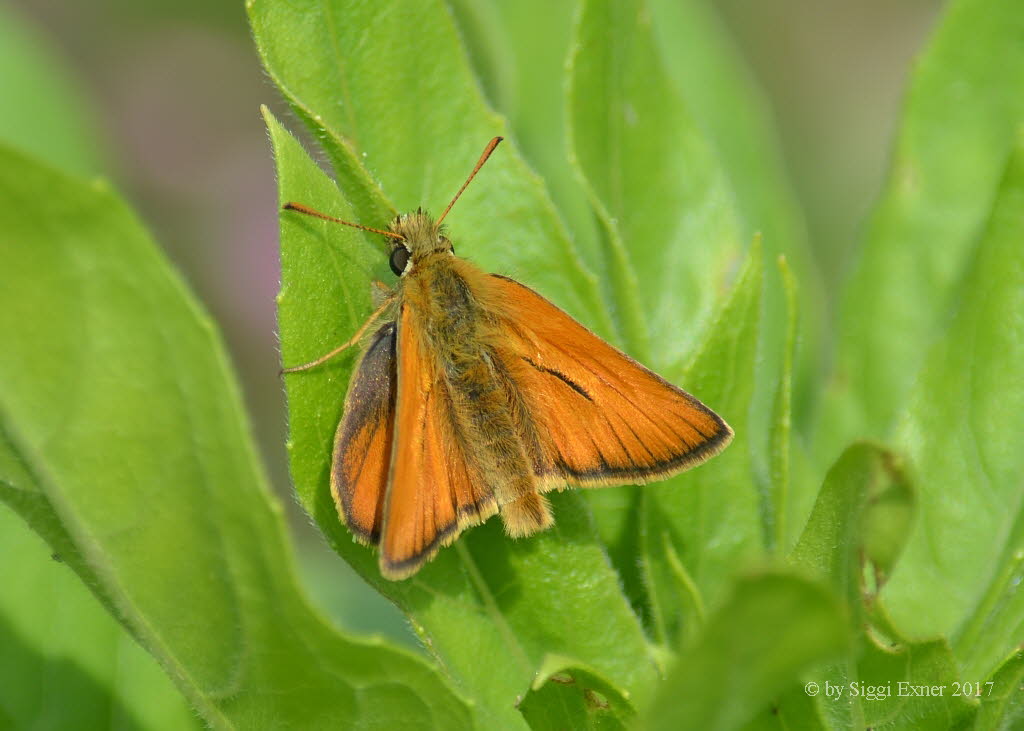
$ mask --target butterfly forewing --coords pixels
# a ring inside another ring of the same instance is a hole
[[[377,544],[380,535],[394,428],[396,326],[389,322],[376,331],[354,372],[345,402],[344,415],[336,433],[331,478],[331,488],[340,513],[355,536],[364,543]]]
[[[670,475],[708,459],[725,447],[733,435],[728,425],[702,403],[603,341],[541,296],[514,280],[491,274],[485,286],[493,291],[483,294],[499,324],[498,351],[523,396],[540,436],[545,458],[536,470],[546,489],[560,486],[564,480],[584,487],[642,482]]]
[[[391,457],[390,485],[385,506],[380,561],[382,573],[389,578],[402,578],[413,573],[441,547],[452,541],[464,527],[478,523],[497,512],[496,500],[467,462],[462,443],[453,433],[451,398],[446,381],[438,374],[437,365],[422,344],[422,328],[417,325],[412,307],[403,307],[399,317],[396,419],[393,453]]]

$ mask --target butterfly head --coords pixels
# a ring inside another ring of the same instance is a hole
[[[466,188],[503,138],[495,137],[487,145],[474,168],[440,216],[435,220],[420,208],[411,213],[399,216],[391,224],[390,231],[386,234],[396,242],[393,246],[389,261],[392,271],[398,276],[402,276],[412,270],[413,266],[423,259],[433,256],[454,252],[451,242],[445,235],[441,223]]]
[[[389,261],[390,267],[396,276],[401,276],[411,270],[414,265],[425,258],[436,254],[453,253],[453,245],[445,235],[444,228],[427,213],[420,208],[416,211],[396,217],[390,226],[390,231],[400,237],[391,240],[393,244]]]

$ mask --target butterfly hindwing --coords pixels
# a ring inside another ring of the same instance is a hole
[[[395,367],[396,325],[389,322],[377,330],[356,367],[346,398],[343,417],[336,432],[331,477],[331,487],[339,512],[354,535],[363,543],[377,544],[382,526],[382,513],[387,485],[394,425],[396,371]]]
[[[666,477],[700,463],[724,449],[733,433],[724,421],[694,397],[671,384],[604,341],[534,291],[510,279],[491,274],[484,297],[498,324],[495,340],[503,361],[527,403],[544,455],[534,469],[547,490],[567,482],[585,487],[635,483]]]

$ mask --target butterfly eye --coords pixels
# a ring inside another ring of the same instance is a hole
[[[396,276],[401,276],[404,272],[408,264],[410,256],[410,252],[405,246],[399,245],[392,252],[389,260],[390,268]]]

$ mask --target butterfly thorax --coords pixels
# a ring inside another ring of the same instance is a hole
[[[400,298],[403,307],[410,307],[427,342],[429,351],[448,376],[456,378],[459,372],[481,360],[487,350],[488,314],[482,307],[462,271],[465,264],[448,251],[432,251],[420,255],[400,282]]]

